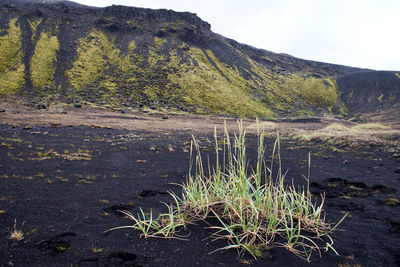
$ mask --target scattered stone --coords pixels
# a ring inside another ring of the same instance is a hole
[[[160,192],[156,190],[143,190],[140,195],[140,197],[149,197],[157,195]]]
[[[76,108],[80,108],[83,106],[81,104],[75,103],[74,106]]]
[[[37,109],[40,109],[38,110],[42,109],[46,109],[47,108],[45,104],[39,104],[37,105]]]
[[[129,109],[123,109],[120,111],[124,114],[128,114],[129,113]]]
[[[63,110],[59,113],[63,114],[67,114],[67,111]]]
[[[7,111],[4,109],[0,109],[0,113],[3,113]]]
[[[165,120],[169,118],[167,115],[163,115],[162,118],[163,119]]]
[[[165,192],[164,192],[156,190],[143,190],[140,194],[139,196],[142,197],[151,197],[156,195],[159,194],[164,195],[169,193]]]
[[[400,167],[397,167],[396,171],[395,169],[395,173],[396,173],[400,174]]]
[[[152,105],[149,107],[153,110],[157,109],[157,106],[156,105]]]

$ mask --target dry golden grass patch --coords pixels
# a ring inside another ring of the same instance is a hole
[[[101,253],[104,249],[103,248],[99,248],[95,246],[92,245],[92,249],[91,249],[93,253]]]
[[[391,128],[390,126],[379,123],[367,123],[363,124],[359,124],[352,127],[351,129],[356,131],[359,130],[390,130]]]
[[[260,122],[256,121],[258,122],[251,124],[248,126],[247,126],[246,130],[251,132],[259,130],[264,131],[266,131],[274,129],[278,126],[277,125],[275,122],[269,121],[264,121]]]
[[[15,218],[14,223],[14,229],[11,231],[10,232],[9,239],[15,241],[13,242],[18,242],[24,239],[25,236],[22,230],[23,229],[17,229],[17,223]],[[23,221],[21,228],[23,227],[24,223]]]
[[[340,123],[331,123],[333,124],[329,124],[326,128],[325,126],[324,130],[341,131],[349,131],[350,129],[350,128]]]
[[[329,141],[345,140],[352,141],[365,141],[372,142],[385,143],[386,139],[385,136],[389,136],[395,134],[399,134],[400,131],[396,130],[392,130],[390,126],[378,123],[368,123],[352,125],[346,125],[342,123],[332,123],[324,128],[315,130],[308,130],[296,129],[289,135],[293,138],[306,141],[316,140]]]
[[[345,150],[350,150],[365,146],[376,146],[385,151],[396,154],[400,151],[400,130],[394,129],[387,125],[378,123],[366,123],[362,124],[348,125],[337,123],[332,123],[321,129],[311,130],[307,130],[296,128],[297,129],[292,129],[285,135],[287,138],[302,141],[321,141],[325,143],[325,145],[331,146],[332,151],[345,152]],[[343,149],[339,149],[337,146],[341,147]]]

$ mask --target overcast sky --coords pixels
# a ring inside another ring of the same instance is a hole
[[[246,44],[278,53],[286,53],[301,58],[358,67],[382,70],[400,70],[400,0],[228,0],[74,0],[80,3],[92,6],[108,6],[114,4],[158,9],[163,8],[179,11],[187,11],[195,13],[204,20],[211,24],[212,31]]]

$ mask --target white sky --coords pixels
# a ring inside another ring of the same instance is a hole
[[[157,9],[162,8],[195,13],[204,20],[210,23],[212,31],[246,44],[278,53],[286,53],[301,58],[358,67],[382,70],[400,70],[400,0],[74,0],[82,4],[93,6],[108,6],[113,4]]]

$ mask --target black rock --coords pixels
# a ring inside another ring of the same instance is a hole
[[[62,109],[61,114],[67,114],[67,111],[63,110]]]
[[[166,115],[163,115],[162,118],[163,119],[167,119],[170,118]]]
[[[400,174],[400,167],[399,167],[395,170],[395,174],[396,173]]]
[[[124,114],[128,114],[129,113],[129,109],[123,109],[120,111]]]
[[[76,108],[80,108],[83,106],[81,104],[75,103],[74,106]]]
[[[143,103],[139,102],[137,102],[137,106],[138,108],[142,108],[143,107]]]
[[[4,109],[0,109],[0,113],[3,113],[7,111]]]
[[[157,106],[156,105],[152,105],[149,107],[153,110],[157,109]]]
[[[40,109],[38,110],[42,109],[46,109],[47,108],[45,104],[39,104],[37,105],[37,109]]]

